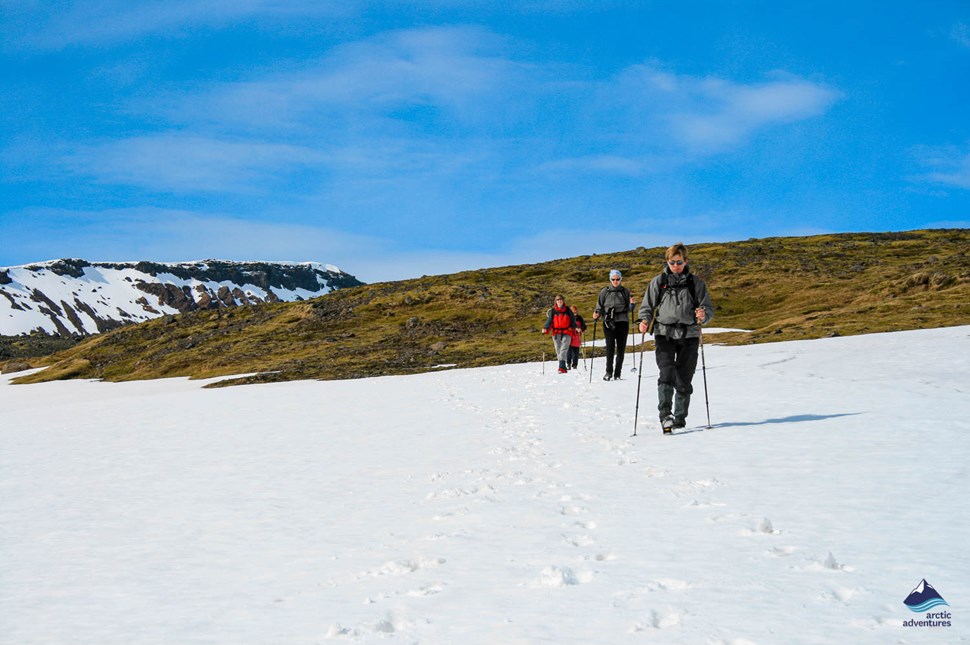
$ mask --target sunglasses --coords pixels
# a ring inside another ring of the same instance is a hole
[[[621,278],[613,277],[614,278],[610,278],[610,281],[621,281]]]
[[[685,264],[686,263],[682,260],[672,260],[667,262],[671,266],[681,266]]]

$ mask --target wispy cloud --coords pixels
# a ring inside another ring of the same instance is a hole
[[[610,175],[631,176],[639,176],[649,169],[656,166],[642,159],[619,155],[601,154],[596,154],[558,159],[540,164],[537,169],[541,172],[593,174],[600,173]]]
[[[757,223],[760,235],[803,235],[834,232],[824,228],[806,228],[798,221],[767,223],[766,214],[737,211],[704,211],[672,219],[612,220],[591,228],[577,220],[575,229],[566,222],[532,233],[509,235],[489,251],[459,250],[432,242],[403,244],[387,236],[350,233],[327,225],[253,219],[218,213],[178,209],[144,207],[85,211],[33,208],[7,214],[0,222],[0,239],[18,239],[16,253],[5,253],[9,265],[64,257],[82,257],[90,261],[182,261],[208,259],[249,260],[324,261],[349,271],[365,282],[402,279],[481,268],[541,262],[551,259],[647,247],[665,247],[676,240],[691,244],[735,240],[738,222]],[[965,222],[950,223],[965,228]]]
[[[655,63],[636,65],[604,78],[589,77],[589,71],[563,64],[529,62],[524,44],[480,27],[446,26],[393,31],[339,46],[283,72],[255,72],[250,78],[137,99],[124,104],[121,115],[145,123],[139,136],[77,144],[73,154],[62,154],[62,165],[95,181],[178,194],[221,191],[246,195],[298,175],[313,174],[318,197],[346,203],[383,196],[378,203],[409,204],[403,212],[414,212],[429,195],[487,194],[518,189],[534,192],[552,176],[643,178],[715,155],[740,151],[755,137],[776,127],[823,116],[843,95],[826,84],[776,72],[757,82],[676,74]],[[175,2],[180,11],[202,11],[206,2]],[[268,10],[272,3],[249,0],[248,11]]]
[[[359,3],[352,0],[340,3],[305,0],[234,0],[228,3],[221,0],[167,0],[161,3],[150,0],[128,0],[124,2],[109,0],[70,0],[56,3],[32,2],[4,2],[7,38],[6,47],[55,50],[77,45],[111,45],[158,33],[178,33],[183,29],[196,29],[200,27],[224,27],[240,21],[259,17],[304,15],[319,16],[345,16],[354,12]]]
[[[84,211],[43,208],[33,208],[7,214],[0,223],[0,237],[18,240],[17,254],[25,261],[63,257],[81,257],[93,261],[125,261],[151,259],[176,261],[212,258],[240,260],[267,259],[305,261],[327,258],[327,262],[343,267],[364,268],[358,257],[375,257],[388,250],[388,240],[335,230],[330,227],[248,219],[220,213],[211,213],[181,209],[139,207]]]
[[[522,67],[501,53],[503,39],[484,30],[468,27],[438,27],[394,32],[334,48],[326,57],[306,62],[298,70],[259,77],[246,81],[218,84],[203,92],[170,98],[166,113],[170,118],[210,125],[215,121],[223,127],[310,127],[334,133],[349,124],[366,128],[432,121],[461,123],[489,113],[487,107],[506,92],[517,76],[521,78]]]
[[[257,190],[268,181],[302,165],[319,163],[322,157],[315,151],[296,146],[254,141],[223,140],[181,133],[160,133],[155,135],[129,138],[82,147],[65,158],[65,163],[74,173],[92,176],[102,182],[136,186],[153,190],[201,192],[232,191],[245,193]]]
[[[264,179],[269,182],[285,173],[314,167],[316,173],[348,181],[397,180],[423,176],[434,182],[449,182],[456,174],[477,166],[479,174],[488,174],[489,157],[503,146],[490,127],[506,118],[506,106],[515,104],[517,93],[509,87],[529,84],[520,65],[501,54],[504,39],[476,28],[446,27],[395,32],[335,48],[326,57],[304,64],[301,70],[269,74],[241,82],[217,84],[206,90],[129,102],[124,111],[134,116],[144,113],[169,120],[172,131],[86,146],[66,162],[106,183],[127,183],[158,190],[182,192],[247,189]]]
[[[970,189],[970,145],[962,149],[956,146],[939,147],[922,146],[914,149],[919,162],[928,172],[916,175],[915,179],[922,182],[962,189]]]
[[[626,70],[604,88],[604,93],[613,97],[615,104],[623,107],[628,124],[640,123],[645,125],[640,142],[646,145],[670,145],[689,153],[702,155],[722,152],[744,144],[758,133],[773,127],[821,116],[842,97],[842,92],[828,85],[777,72],[768,80],[752,83],[743,83],[716,77],[697,77],[671,73],[652,65],[637,65]],[[628,131],[631,141],[637,141],[636,133]]]
[[[970,27],[965,23],[957,23],[952,27],[950,34],[952,40],[963,47],[970,48]]]

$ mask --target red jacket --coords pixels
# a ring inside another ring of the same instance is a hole
[[[571,309],[565,307],[559,308],[554,306],[549,312],[546,323],[543,328],[545,332],[550,332],[554,335],[573,334],[577,324]]]
[[[577,314],[575,314],[576,326],[571,332],[572,336],[570,347],[581,347],[582,343],[582,331],[585,331],[586,327],[585,321]],[[580,330],[579,332],[576,328]]]

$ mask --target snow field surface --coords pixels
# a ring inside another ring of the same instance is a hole
[[[724,645],[791,643],[958,643],[970,640],[970,563],[963,543],[970,530],[968,487],[970,327],[736,347],[705,346],[712,426],[706,426],[702,375],[699,366],[687,433],[662,437],[656,419],[656,371],[652,354],[644,354],[637,437],[631,437],[638,382],[628,355],[624,381],[602,382],[603,358],[597,358],[592,383],[583,367],[562,376],[538,363],[351,381],[301,382],[204,390],[202,382],[179,379],[115,384],[84,381],[15,386],[0,382],[0,642],[93,644],[402,642],[411,643],[693,643]],[[901,623],[915,617],[901,602],[923,577],[949,602],[950,628],[904,628]]]

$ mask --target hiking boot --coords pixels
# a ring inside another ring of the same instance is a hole
[[[569,371],[565,368],[561,367],[558,369],[558,373],[563,374],[567,373]]]
[[[617,372],[615,372],[613,376],[613,380],[621,380],[621,374],[618,370]]]
[[[613,377],[612,376],[612,375],[608,373],[603,376],[603,380],[606,381],[611,381]]]
[[[675,426],[675,418],[671,415],[667,415],[661,419],[661,424],[664,434],[669,434]]]
[[[686,421],[684,418],[674,417],[672,429],[682,429],[686,427]]]

